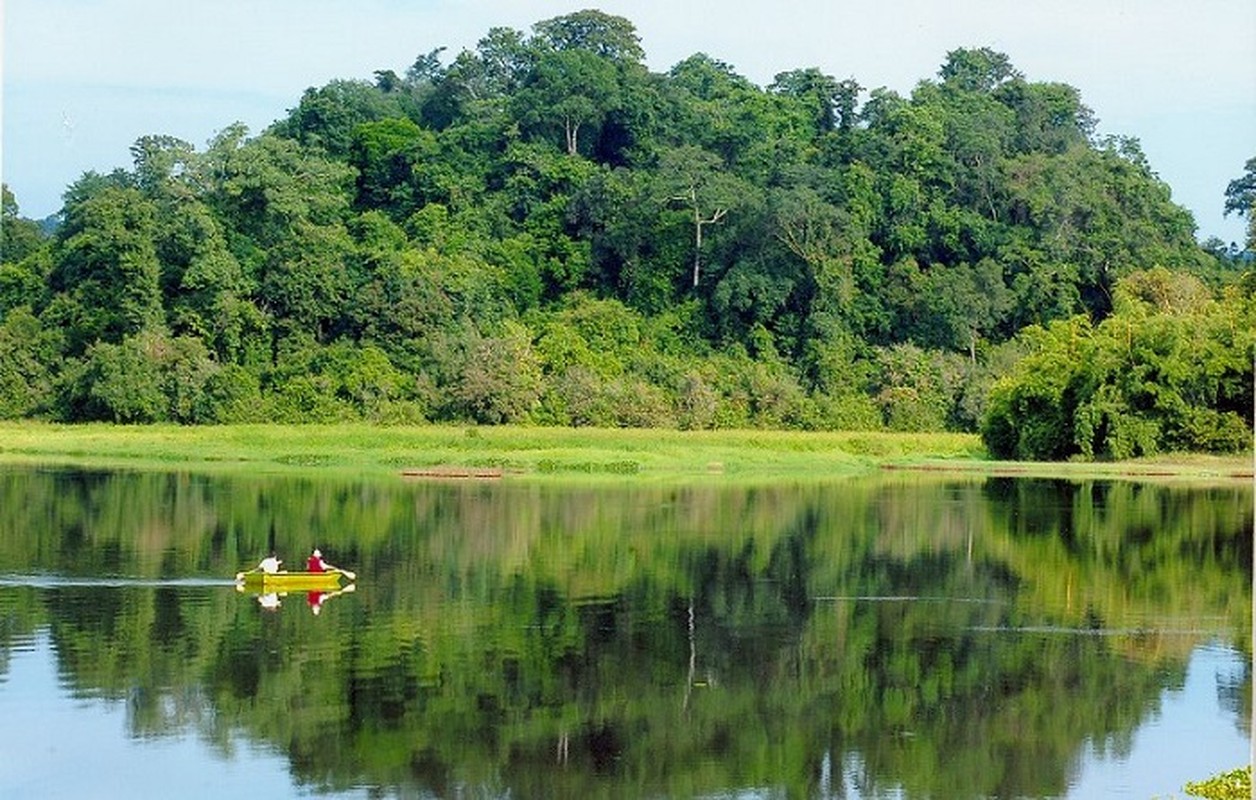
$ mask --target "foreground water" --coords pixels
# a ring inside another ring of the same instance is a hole
[[[183,474],[7,469],[0,475],[0,797],[205,797],[235,790],[279,796],[750,797],[1147,797],[1180,795],[1183,783],[1246,763],[1250,752],[1251,487],[1189,489],[1115,483],[894,476],[811,486],[608,488],[196,477]],[[360,575],[353,592],[332,596],[289,594],[271,610],[228,580],[272,548],[293,563],[314,547]]]

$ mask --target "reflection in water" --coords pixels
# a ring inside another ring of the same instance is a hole
[[[99,588],[178,587],[209,587],[234,585],[234,581],[227,579],[203,578],[182,578],[160,579],[91,577],[68,577],[50,574],[33,574],[29,575],[0,575],[0,588],[9,587],[24,587],[42,589],[49,589],[75,587]]]
[[[1124,749],[1117,750],[1104,740],[1089,742],[1080,754],[1070,783],[1075,797],[1119,797],[1144,798],[1181,796],[1181,786],[1174,792],[1161,777],[1167,773],[1206,777],[1248,763],[1247,729],[1234,727],[1247,714],[1228,704],[1216,694],[1233,681],[1250,683],[1249,660],[1230,648],[1207,643],[1192,651],[1182,683],[1167,688],[1157,701],[1155,712],[1147,717]]]
[[[895,477],[822,486],[737,489],[683,487],[610,489],[208,478],[185,475],[8,470],[0,479],[0,713],[28,712],[56,736],[120,705],[132,761],[193,735],[201,760],[189,775],[249,761],[261,784],[284,778],[279,794],[309,791],[553,796],[763,794],[854,797],[1092,796],[1105,772],[1148,759],[1138,797],[1179,792],[1182,783],[1245,761],[1250,687],[1251,487],[1188,490],[1123,484]],[[352,594],[290,593],[273,608],[221,581],[268,550],[307,552],[315,541],[360,573]],[[1181,717],[1196,748],[1154,738],[1185,696],[1204,720]],[[55,671],[56,685],[13,688],[28,657]],[[1224,757],[1231,747],[1237,763],[1185,764],[1183,749]],[[0,765],[0,795],[25,775]],[[5,739],[5,753],[35,749],[48,743]],[[241,755],[259,747],[270,755],[253,761]],[[66,711],[65,696],[90,703]]]
[[[341,586],[339,579],[327,580],[304,580],[297,578],[297,583],[284,586],[281,581],[279,586],[270,585],[261,579],[244,581],[238,579],[234,584],[237,592],[254,598],[262,609],[269,611],[277,611],[289,596],[304,598],[306,606],[315,617],[321,613],[324,605],[335,598],[355,592],[357,587],[354,583]]]

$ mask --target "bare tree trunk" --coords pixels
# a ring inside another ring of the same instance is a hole
[[[727,209],[717,209],[709,219],[702,219],[699,214],[696,202],[694,203],[695,243],[693,278],[693,287],[697,288],[699,280],[702,239],[702,231],[704,226],[717,223],[726,215]]]
[[[693,287],[697,288],[699,281],[701,265],[701,253],[704,226],[720,222],[727,213],[727,209],[716,208],[710,217],[703,220],[696,195],[696,186],[691,185],[687,194],[673,197],[672,201],[684,201],[693,212],[694,238],[694,250],[692,279]]]

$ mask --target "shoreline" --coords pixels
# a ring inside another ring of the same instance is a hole
[[[1045,462],[997,461],[892,463],[883,464],[880,468],[885,471],[975,473],[993,477],[1104,479],[1123,479],[1145,481],[1172,480],[1207,480],[1249,482],[1256,480],[1256,468],[1250,455],[1222,456],[1187,454],[1109,462]]]
[[[1227,456],[1176,454],[1118,462],[1034,462],[989,460],[977,434],[945,433],[825,432],[746,430],[692,431],[629,429],[438,426],[387,427],[353,423],[331,425],[129,426],[96,423],[72,425],[25,421],[0,423],[0,463],[96,468],[169,469],[214,472],[392,475],[399,479],[536,481],[591,480],[614,482],[750,482],[780,480],[830,480],[878,473],[957,474],[972,476],[1225,483],[1253,483],[1253,454]]]

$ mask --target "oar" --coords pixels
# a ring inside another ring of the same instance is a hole
[[[342,574],[350,580],[356,580],[356,573],[345,569],[333,566],[328,564],[324,564],[325,569]]]

